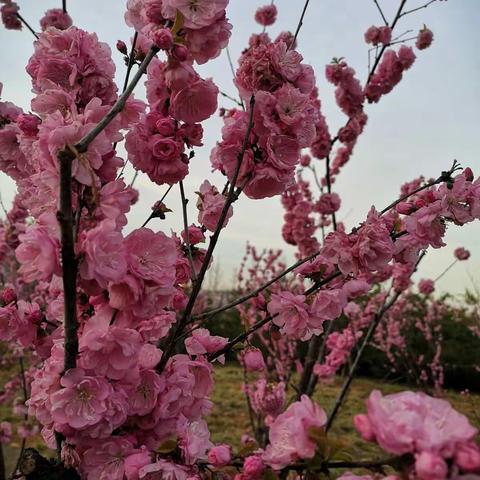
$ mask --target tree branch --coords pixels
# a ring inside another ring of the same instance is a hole
[[[396,292],[388,302],[385,302],[381,309],[376,313],[369,327],[361,345],[357,353],[349,374],[342,387],[341,391],[336,400],[333,408],[328,418],[327,423],[325,428],[327,432],[331,427],[346,396],[349,390],[358,366],[366,347],[370,342],[381,320],[386,312],[393,306],[403,292]],[[419,264],[426,254],[425,250],[419,257],[410,276],[412,276],[416,271]]]
[[[86,135],[75,145],[75,149],[80,153],[83,153],[87,151],[88,147],[95,139],[110,123],[123,109],[128,98],[129,98],[151,61],[159,51],[158,47],[152,46],[146,56],[132,80],[125,90],[102,120]]]
[[[373,0],[386,26],[388,26],[388,22],[378,2],[378,0]]]
[[[303,26],[303,22],[309,3],[310,0],[306,0],[303,9],[300,19],[295,32],[294,37],[290,44],[288,45],[288,49],[291,49],[295,43],[302,26]]]
[[[188,201],[185,196],[183,181],[179,181],[181,197],[183,220],[185,236],[185,241],[187,250],[187,254],[192,274],[191,274],[193,282],[197,281],[196,280],[196,274],[193,261],[191,246],[190,239],[188,222],[187,213],[187,205]]]
[[[64,13],[67,13],[67,2],[66,0],[62,0],[62,9]]]
[[[217,224],[214,234],[211,236],[209,245],[196,282],[195,282],[186,307],[181,319],[176,325],[167,341],[167,346],[164,351],[161,359],[156,369],[161,372],[165,367],[168,360],[173,351],[177,338],[181,335],[184,328],[189,322],[197,298],[201,290],[203,282],[211,260],[222,229],[230,207],[237,196],[236,185],[245,154],[249,144],[251,132],[253,128],[253,115],[255,103],[255,98],[252,94],[250,101],[250,111],[249,120],[242,146],[237,158],[237,163],[235,171],[230,183],[229,191]]]
[[[407,15],[415,12],[422,9],[426,8],[430,5],[436,2],[438,0],[430,0],[425,4],[416,8],[403,12],[400,16],[400,18]]]
[[[24,18],[21,14],[17,12],[16,15],[18,18],[26,27],[35,37],[37,39],[39,39],[39,37],[37,33],[35,31]]]

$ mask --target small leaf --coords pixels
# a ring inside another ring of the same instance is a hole
[[[164,442],[158,447],[157,452],[157,453],[166,454],[173,452],[177,447],[177,443],[176,439],[169,439]]]

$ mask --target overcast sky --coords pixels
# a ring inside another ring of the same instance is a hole
[[[368,124],[358,143],[353,157],[333,188],[343,197],[340,215],[349,229],[363,219],[372,204],[381,208],[396,198],[401,184],[418,176],[436,177],[456,159],[480,174],[480,119],[480,57],[478,53],[480,0],[451,0],[436,2],[428,8],[403,18],[398,25],[398,34],[410,29],[416,31],[425,24],[434,31],[435,39],[431,48],[417,54],[417,61],[395,90],[375,105],[367,106]],[[299,39],[299,50],[316,72],[323,109],[332,133],[345,122],[345,117],[335,105],[332,86],[323,78],[324,66],[334,57],[345,57],[364,83],[368,67],[367,46],[363,41],[363,33],[372,24],[381,25],[381,19],[372,0],[311,0]],[[252,201],[242,197],[234,206],[235,214],[222,234],[222,243],[215,256],[220,263],[224,279],[230,281],[241,260],[247,239],[258,247],[283,248],[287,262],[293,260],[293,250],[285,245],[281,237],[283,211],[278,198]],[[447,247],[429,252],[418,274],[422,278],[434,278],[452,261],[454,248],[464,246],[473,253],[470,261],[457,264],[438,284],[438,290],[458,293],[472,286],[472,278],[480,288],[480,222],[462,228],[450,227],[446,235]],[[121,56],[114,48],[117,39],[127,40],[133,35],[123,21],[125,2],[118,0],[68,0],[69,11],[77,27],[97,32],[99,38],[112,46],[119,84],[123,83],[125,69]],[[32,36],[26,29],[22,32],[7,31],[0,27],[0,57],[2,68],[0,79],[4,85],[2,100],[11,100],[28,111],[31,85],[24,68],[32,52]],[[215,117],[207,122],[204,148],[196,150],[185,186],[191,200],[189,221],[195,220],[195,191],[205,177],[223,186],[223,176],[211,173],[208,153],[220,135],[221,121]],[[253,19],[255,8],[268,2],[255,0],[230,0],[228,16],[234,26],[230,47],[233,58],[237,58],[247,42],[249,34],[260,29]],[[152,184],[141,175],[135,184],[140,190],[140,200],[130,215],[129,229],[141,226],[152,205],[166,189]],[[275,0],[279,10],[278,22],[268,30],[274,37],[279,31],[295,28],[303,5],[302,0]],[[222,55],[199,70],[203,76],[212,76],[223,91],[235,94],[226,55]],[[60,6],[60,0],[18,0],[22,14],[34,27],[46,9]],[[15,191],[13,183],[0,173],[0,190],[5,203],[10,203]],[[158,219],[152,227],[180,230],[180,214],[176,220],[173,216],[162,225]],[[388,18],[392,18],[399,0],[379,0]],[[180,201],[176,192],[168,197],[167,206],[179,211]],[[407,10],[422,5],[425,1],[407,0]],[[228,101],[220,98],[221,106],[232,107]],[[139,87],[136,95],[143,98],[143,87]],[[128,170],[127,181],[134,175]]]

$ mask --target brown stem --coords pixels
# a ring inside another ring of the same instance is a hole
[[[35,37],[37,40],[39,37],[38,35],[35,31],[24,18],[21,14],[17,12],[16,15],[17,17],[27,28]]]
[[[64,371],[71,369],[76,367],[76,360],[78,353],[78,338],[77,333],[78,327],[76,305],[76,292],[78,261],[75,254],[74,245],[74,223],[72,211],[72,162],[76,155],[70,149],[66,148],[58,153],[58,159],[60,163],[60,207],[57,213],[57,219],[60,225],[61,233],[61,241],[62,271],[64,294],[64,326],[65,334],[64,347],[65,351],[64,364]]]
[[[294,37],[293,39],[288,47],[288,49],[292,48],[296,41],[301,28],[303,26],[303,22],[309,3],[310,0],[306,0],[304,5],[300,19],[295,32]]]
[[[412,13],[422,9],[426,8],[431,4],[437,1],[438,0],[430,0],[425,4],[416,8],[404,12],[399,16],[402,17]]]
[[[157,367],[157,371],[163,371],[169,358],[173,351],[177,339],[182,333],[185,326],[189,323],[194,306],[202,287],[203,282],[211,260],[222,229],[230,207],[233,202],[238,195],[235,188],[246,151],[248,147],[253,126],[253,115],[255,103],[255,98],[252,94],[250,101],[250,113],[249,120],[242,146],[237,158],[236,168],[230,184],[229,191],[217,224],[215,231],[211,237],[209,245],[196,282],[194,283],[193,288],[186,307],[181,319],[176,325],[167,341],[167,346]]]
[[[388,22],[385,16],[383,11],[378,2],[378,0],[373,0],[386,26],[388,26]]]
[[[188,260],[190,265],[192,279],[194,283],[196,280],[196,274],[194,265],[193,261],[191,245],[190,240],[189,230],[187,212],[187,205],[188,201],[185,196],[183,181],[179,182],[181,196],[183,220],[185,236],[185,240],[187,251]]]
[[[64,13],[67,13],[67,2],[66,0],[62,0],[62,9]]]
[[[300,266],[316,257],[320,253],[315,251],[315,253],[305,258],[298,261],[294,264],[280,273],[269,281],[259,287],[255,290],[243,296],[238,298],[230,303],[208,311],[193,317],[193,320],[204,320],[209,318],[222,312],[230,309],[250,299],[255,297],[271,285],[275,283],[282,278]]]

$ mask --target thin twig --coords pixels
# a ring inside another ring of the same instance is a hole
[[[331,182],[330,161],[330,157],[331,156],[327,155],[326,160],[326,176],[327,190],[330,195],[331,193]],[[333,230],[336,231],[337,229],[336,215],[334,211],[331,216],[332,218]]]
[[[434,279],[434,282],[436,282],[444,276],[458,261],[458,259],[455,259],[446,269]]]
[[[400,18],[407,15],[415,12],[422,9],[426,8],[430,5],[436,2],[438,0],[430,0],[425,4],[416,8],[403,12],[400,16]]]
[[[161,372],[164,368],[168,359],[172,353],[177,339],[182,333],[185,326],[189,323],[192,312],[199,294],[214,251],[229,210],[236,196],[236,185],[245,154],[250,141],[250,137],[253,126],[253,115],[255,103],[255,98],[252,94],[250,101],[250,111],[249,120],[242,146],[237,158],[236,168],[230,184],[230,188],[217,224],[215,231],[211,237],[209,245],[197,279],[194,285],[186,307],[181,319],[177,324],[167,342],[167,346],[165,349],[159,364],[156,369]]]
[[[156,212],[154,209],[152,212],[146,220],[142,225],[141,228],[144,228],[148,224],[151,219],[156,218]],[[158,203],[160,204],[164,201],[166,197],[173,187],[173,184],[169,186],[169,187]]]
[[[196,280],[196,274],[194,265],[193,261],[189,230],[188,220],[187,213],[187,205],[188,201],[185,196],[183,181],[179,182],[181,196],[183,220],[185,236],[185,240],[187,251],[188,260],[190,265],[192,279],[194,283]]]
[[[290,44],[288,45],[288,49],[290,49],[294,47],[292,46],[296,43],[298,35],[302,26],[303,26],[303,21],[309,4],[310,0],[306,0],[305,4],[304,5],[300,19],[295,32],[294,37]]]
[[[62,9],[64,13],[67,13],[67,2],[66,0],[62,0]]]
[[[401,291],[395,293],[389,301],[384,303],[382,307],[375,315],[359,348],[351,368],[349,374],[342,387],[341,391],[336,400],[333,408],[328,418],[327,423],[325,428],[327,432],[331,427],[346,396],[349,390],[359,363],[367,346],[370,342],[380,322],[384,315],[396,302],[402,293]],[[424,250],[419,257],[410,276],[417,270],[419,264],[426,254]]]
[[[243,296],[238,298],[230,303],[197,315],[192,318],[193,321],[207,319],[222,312],[230,309],[248,300],[257,296],[268,287],[282,278],[300,266],[315,258],[320,253],[315,251],[315,253],[305,258],[298,261],[280,273],[276,276],[253,291]]]
[[[388,26],[388,22],[378,2],[378,0],[373,0],[384,22],[386,26]]]
[[[39,39],[39,37],[37,33],[35,31],[24,18],[21,14],[17,12],[16,15],[18,18],[27,28],[35,37],[37,39]]]
[[[152,46],[146,56],[132,80],[123,93],[110,110],[96,126],[75,145],[75,148],[79,153],[83,153],[87,151],[88,147],[95,139],[110,123],[123,109],[127,100],[132,93],[135,87],[145,72],[151,60],[155,57],[159,50],[156,46]]]
[[[222,91],[218,92],[224,97],[230,100],[239,106],[243,108],[244,107],[243,103],[234,97],[229,95]]]

